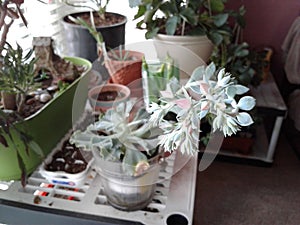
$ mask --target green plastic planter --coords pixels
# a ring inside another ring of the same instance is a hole
[[[72,109],[74,96],[79,82],[81,87],[86,87],[86,91],[82,92],[82,94],[78,95],[76,101],[74,101],[77,110],[76,115],[80,115],[83,113],[86,103],[89,78],[88,74],[92,66],[89,61],[81,58],[73,57],[65,57],[65,59],[75,64],[86,66],[87,70],[82,75],[82,76],[72,83],[65,91],[61,92],[58,96],[51,100],[48,104],[35,114],[23,121],[15,124],[16,128],[26,133],[40,148],[46,157],[62,138],[72,127],[72,122],[79,118],[72,118]],[[13,137],[13,143],[6,137],[9,146],[7,147],[0,145],[0,180],[16,180],[21,178],[21,170],[20,170],[16,151],[13,145],[17,148],[23,159],[26,169],[27,174],[33,172],[43,159],[31,149],[29,148],[28,155],[25,151],[25,146],[16,131],[10,129]]]

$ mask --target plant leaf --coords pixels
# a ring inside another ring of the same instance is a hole
[[[208,36],[211,41],[216,45],[217,45],[221,44],[223,40],[223,36],[220,34],[216,32],[210,31],[212,32],[209,32]]]
[[[132,176],[137,175],[139,174],[136,174],[136,167],[139,163],[143,162],[147,162],[147,158],[145,154],[142,153],[137,150],[128,149],[127,147],[126,151],[126,153],[124,156],[122,166],[125,172]],[[139,172],[141,172],[140,170]]]
[[[222,12],[224,10],[225,6],[222,0],[210,0],[210,6],[212,11],[215,12]]]
[[[129,0],[129,5],[131,8],[139,6],[142,2],[142,0]]]
[[[248,126],[252,124],[253,122],[252,118],[251,117],[248,113],[244,112],[242,112],[238,114],[236,118],[237,118],[238,123],[242,126]]]
[[[5,138],[1,133],[0,135],[0,142],[3,146],[7,148],[8,146],[8,144]]]
[[[191,24],[196,25],[197,25],[197,21],[196,17],[197,18],[193,9],[189,8],[184,8],[181,12],[181,17],[186,21]]]
[[[226,23],[229,16],[227,13],[223,13],[225,14],[219,14],[215,16],[214,17],[214,23],[217,27],[221,27],[222,26]]]
[[[256,102],[255,98],[254,98],[250,96],[245,96],[241,98],[238,103],[238,106],[240,109],[249,111],[249,110],[253,109],[254,105],[255,107],[255,102]]]
[[[157,28],[155,28],[146,32],[145,35],[146,39],[151,39],[155,36],[156,36],[159,30],[158,26]]]
[[[177,23],[179,19],[177,16],[172,16],[174,17],[171,17],[167,20],[166,25],[166,33],[169,35],[174,35],[176,30],[177,24]]]
[[[237,84],[238,85],[233,86],[236,88],[236,94],[240,95],[244,94],[249,91],[249,88],[245,86]]]
[[[26,184],[27,173],[26,175],[26,167],[22,158],[18,151],[17,152],[17,158],[19,167],[21,171],[21,183],[24,188]]]

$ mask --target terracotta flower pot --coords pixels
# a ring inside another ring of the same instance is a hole
[[[113,50],[114,54],[111,52],[108,53],[110,58],[110,60],[105,61],[105,66],[107,69],[111,77],[111,80],[115,83],[119,84],[126,85],[130,84],[132,82],[142,78],[142,73],[141,69],[142,65],[142,59],[144,56],[144,54],[140,52],[125,50],[120,51],[118,50]],[[120,56],[120,55],[124,56],[127,55],[125,60],[115,59],[114,55]]]
[[[125,85],[130,89],[130,97],[137,98],[143,98],[143,88],[142,79],[137,79],[139,80],[136,80],[132,82],[131,81],[129,85]],[[107,82],[108,83],[114,83],[111,77]]]
[[[127,102],[125,101],[129,100],[130,94],[130,89],[127,87],[123,85],[117,84],[106,84],[102,85],[96,86],[89,91],[88,95],[89,101],[93,110],[96,111],[100,112],[104,112],[122,102]]]
[[[222,144],[222,149],[229,151],[237,152],[241,154],[248,154],[251,152],[253,144],[254,144],[254,139],[252,136],[251,138],[245,137],[225,137]]]

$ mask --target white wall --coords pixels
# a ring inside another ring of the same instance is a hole
[[[127,43],[131,43],[143,41],[145,40],[144,34],[145,32],[141,30],[135,28],[136,26],[136,21],[133,21],[134,16],[137,12],[137,8],[131,8],[130,9],[128,0],[111,0],[108,7],[107,11],[115,12],[127,16],[126,33],[125,41],[127,45]]]

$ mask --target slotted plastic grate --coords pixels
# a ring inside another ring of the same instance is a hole
[[[13,182],[6,191],[0,191],[0,199],[20,202],[41,207],[56,209],[65,211],[83,213],[89,215],[142,223],[147,225],[172,224],[172,217],[178,218],[186,222],[181,224],[192,224],[195,190],[195,186],[197,167],[197,157],[189,157],[176,153],[168,157],[159,175],[159,181],[156,186],[155,194],[151,203],[145,209],[131,212],[120,211],[114,208],[107,203],[106,196],[104,195],[100,177],[92,166],[90,169],[82,186],[75,188],[71,188],[49,183],[46,179],[42,177],[38,170],[31,175],[25,188],[21,187],[20,182]]]

